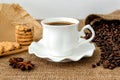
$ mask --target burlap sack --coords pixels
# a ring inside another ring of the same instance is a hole
[[[88,58],[84,58],[79,61],[75,62],[61,63],[56,63],[50,62],[46,60],[39,58],[34,55],[30,55],[27,51],[19,54],[11,55],[3,57],[0,57],[0,80],[120,80],[120,78],[119,74],[120,68],[116,68],[113,70],[105,69],[101,66],[93,69],[91,66],[91,64],[96,62],[98,61],[100,57],[100,53],[98,48],[96,48],[96,49],[93,56]],[[6,40],[10,41],[14,41],[14,28],[12,24],[29,23],[31,23],[36,26],[35,33],[35,39],[38,40],[41,38],[41,28],[39,28],[40,26],[29,14],[18,5],[14,4],[11,5],[7,4],[0,4],[0,41]],[[9,66],[9,62],[8,61],[10,57],[22,57],[26,59],[24,60],[31,60],[35,65],[35,69],[30,71],[25,71],[25,72],[18,69],[13,69]],[[105,15],[100,15],[105,18],[116,19],[120,19],[120,15],[119,17],[120,12],[119,10],[112,13],[113,14]],[[84,25],[84,20],[79,20],[81,21],[79,29]],[[18,10],[19,9],[21,10]]]

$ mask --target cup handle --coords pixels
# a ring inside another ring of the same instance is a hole
[[[92,41],[93,37],[94,39],[95,33],[93,29],[90,25],[87,25],[83,27],[79,33],[80,38],[81,36],[85,36],[85,32],[84,31],[85,29],[89,29],[92,33],[92,36],[88,39],[84,41],[80,42],[79,41],[79,45]]]

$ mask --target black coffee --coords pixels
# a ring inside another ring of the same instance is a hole
[[[67,25],[75,24],[71,22],[67,22],[63,21],[64,22],[49,22],[45,24],[49,25],[53,25],[58,26],[56,25],[60,26]]]

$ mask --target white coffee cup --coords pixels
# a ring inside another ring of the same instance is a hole
[[[47,48],[50,52],[51,55],[56,56],[66,56],[71,54],[72,52],[68,53],[66,52],[77,47],[84,43],[90,42],[94,37],[95,35],[95,33],[92,27],[89,25],[84,26],[81,30],[82,31],[78,31],[78,28],[79,20],[72,18],[61,17],[57,17],[55,18],[48,18],[41,21],[41,22],[43,29],[43,37],[42,39],[44,43],[45,48]],[[92,36],[89,39],[85,40],[79,37],[84,36],[85,36],[84,30],[86,29],[88,29],[92,32]],[[46,23],[51,23],[54,22],[69,22],[74,24],[66,25],[50,25]]]

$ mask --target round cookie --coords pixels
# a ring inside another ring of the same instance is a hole
[[[34,30],[34,27],[32,25],[28,24],[18,24],[20,25],[16,25],[16,30],[21,31],[30,31]]]
[[[17,42],[22,46],[29,46],[30,45],[32,41],[28,41],[30,42]]]
[[[16,30],[15,33],[19,35],[33,35],[33,32],[29,31],[31,32],[19,31]]]
[[[23,38],[21,39],[33,38],[33,35],[16,35],[17,40],[18,39]]]
[[[26,42],[33,41],[33,38],[28,38],[24,39],[21,38],[17,39],[17,42]]]

